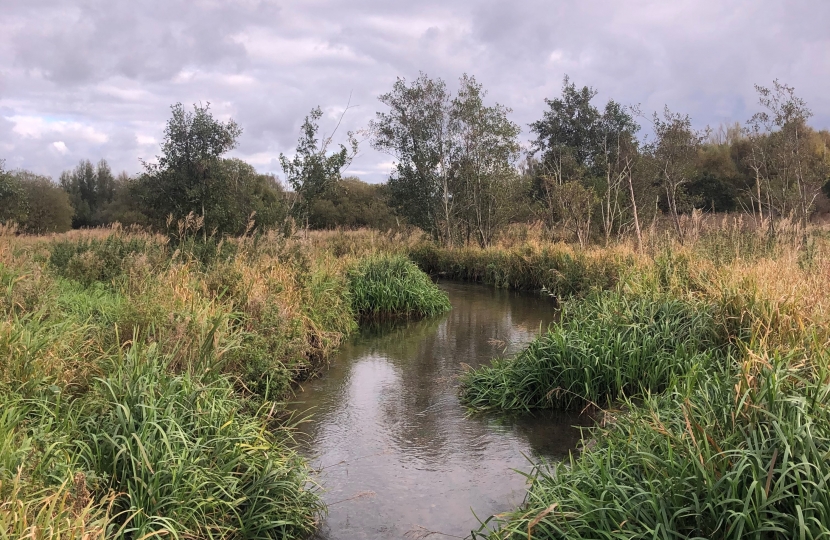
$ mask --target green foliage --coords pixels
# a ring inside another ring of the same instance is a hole
[[[73,208],[68,195],[48,178],[24,171],[18,171],[14,174],[19,180],[26,197],[28,210],[26,217],[20,223],[24,231],[32,234],[57,233],[64,232],[70,229],[72,225]]]
[[[338,183],[341,177],[341,172],[351,161],[357,152],[358,142],[350,132],[348,136],[350,149],[341,144],[339,150],[327,156],[328,148],[332,141],[332,135],[322,140],[318,140],[319,121],[322,116],[321,108],[315,107],[306,118],[301,128],[301,135],[298,141],[293,160],[280,153],[280,163],[288,181],[296,196],[293,208],[295,218],[302,222],[308,219],[311,206],[325,193]]]
[[[471,407],[478,409],[528,409],[549,407],[579,410],[589,404],[607,406],[624,397],[636,397],[662,391],[696,366],[707,368],[710,364],[724,361],[711,309],[667,298],[642,297],[631,298],[609,291],[592,295],[582,301],[566,303],[561,320],[514,358],[496,359],[491,365],[465,373],[462,379],[462,399]]]
[[[610,425],[587,432],[588,447],[579,455],[564,462],[540,466],[532,480],[526,506],[521,511],[499,518],[501,528],[496,532],[479,531],[478,538],[526,539],[530,532],[535,539],[656,538],[821,538],[830,535],[830,498],[824,464],[830,448],[830,418],[825,404],[829,394],[826,350],[812,350],[812,358],[775,354],[767,362],[747,360],[740,367],[741,378],[735,379],[737,365],[715,363],[662,395],[647,396],[639,402],[625,401],[627,413],[616,416]]]
[[[121,537],[139,538],[150,533],[207,537],[274,538],[304,538],[315,528],[319,499],[305,487],[307,472],[302,460],[284,447],[285,442],[266,429],[265,423],[243,412],[244,406],[234,395],[230,384],[225,378],[201,379],[188,374],[169,375],[162,359],[153,357],[152,349],[143,354],[134,347],[112,375],[96,389],[96,410],[80,423],[80,461],[102,479],[100,488],[118,493],[115,504],[124,527]]]
[[[465,74],[459,79],[460,89],[453,98],[442,79],[430,79],[423,72],[409,86],[404,79],[398,78],[391,92],[378,97],[389,108],[388,112],[378,113],[372,124],[374,148],[396,157],[395,169],[388,182],[390,201],[396,211],[410,223],[421,228],[446,244],[475,240],[481,245],[489,245],[495,235],[510,221],[512,213],[510,192],[519,182],[514,168],[519,152],[518,135],[521,129],[507,117],[511,110],[501,105],[485,106],[486,90],[473,77]]]
[[[74,212],[72,219],[73,228],[87,227],[102,224],[98,213],[113,200],[115,192],[115,179],[107,162],[103,159],[95,166],[88,160],[81,161],[75,169],[63,172],[60,177],[60,184],[69,196]]]
[[[372,125],[375,136],[371,144],[375,149],[392,155],[396,158],[395,170],[388,182],[391,202],[398,212],[411,224],[437,235],[440,202],[442,191],[446,192],[445,178],[446,171],[439,167],[447,161],[445,153],[448,94],[445,83],[440,79],[431,79],[422,72],[409,86],[403,78],[397,79],[391,92],[380,96],[379,100],[391,109],[386,113],[377,113]]]
[[[4,170],[4,162],[0,159],[0,223],[20,223],[25,220],[28,213],[28,200],[24,189],[19,179],[9,171]]]
[[[124,226],[138,225],[144,227],[150,225],[150,221],[141,203],[140,194],[141,183],[136,179],[131,177],[125,173],[121,173],[115,178],[111,200],[100,208],[93,216],[93,221],[96,225],[119,223]]]
[[[345,228],[350,229],[366,227],[385,231],[397,227],[397,220],[388,202],[388,190],[386,185],[368,184],[354,177],[348,177],[333,185],[310,205],[309,222],[310,227],[317,229]]]
[[[283,198],[274,179],[257,173],[250,165],[235,159],[222,159],[223,155],[234,148],[242,130],[233,120],[223,123],[213,118],[208,106],[194,106],[194,112],[187,112],[180,103],[172,106],[172,118],[168,121],[162,146],[162,155],[158,157],[158,164],[145,164],[145,171],[139,178],[134,190],[142,204],[142,209],[156,228],[162,229],[171,216],[174,222],[192,215],[200,216],[204,221],[203,225],[208,234],[229,235],[240,235],[249,231],[249,220],[253,218],[255,225],[262,229],[275,226],[284,215]]]
[[[362,258],[348,273],[349,288],[354,312],[364,318],[409,317],[425,317],[434,316],[448,311],[451,307],[447,295],[442,291],[414,264],[405,257],[392,255],[380,256]]]

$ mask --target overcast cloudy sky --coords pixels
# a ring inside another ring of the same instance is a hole
[[[381,0],[328,1],[324,0],[0,0],[0,156],[9,168],[21,167],[55,177],[81,160],[106,158],[116,171],[139,172],[142,159],[154,158],[171,103],[211,102],[215,115],[234,118],[244,129],[236,154],[261,170],[280,174],[276,159],[280,152],[292,153],[302,118],[317,104],[326,112],[322,129],[331,129],[351,94],[353,106],[345,118],[344,129],[360,129],[382,108],[376,97],[390,89],[396,77],[415,78],[420,70],[443,78],[452,86],[463,72],[474,74],[489,92],[489,98],[514,108],[512,118],[524,128],[542,114],[545,97],[557,96],[564,75],[600,90],[599,102],[610,98],[651,111],[668,105],[674,110],[691,114],[697,127],[747,119],[757,107],[753,83],[770,84],[775,77],[795,87],[814,112],[813,126],[830,128],[830,0],[490,1],[423,0],[412,2]],[[371,181],[382,181],[390,170],[390,158],[365,146],[349,171]]]

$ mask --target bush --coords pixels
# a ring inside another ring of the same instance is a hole
[[[68,231],[72,225],[72,218],[74,211],[70,203],[68,194],[59,187],[51,182],[49,178],[33,175],[29,173],[18,173],[21,177],[22,183],[28,202],[28,214],[22,225],[25,231],[33,234],[56,233]]]

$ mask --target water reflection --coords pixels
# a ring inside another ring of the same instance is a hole
[[[456,395],[455,378],[464,364],[477,366],[500,354],[514,354],[556,317],[553,303],[543,297],[523,295],[478,286],[452,283],[441,285],[449,294],[454,309],[443,318],[369,329],[344,347],[325,376],[304,385],[292,407],[299,411],[312,410],[312,419],[303,425],[307,453],[321,470],[320,479],[329,511],[318,538],[333,539],[401,538],[432,530],[462,536],[478,525],[473,512],[482,518],[520,505],[525,492],[524,478],[514,470],[530,471],[530,458],[559,458],[576,446],[580,434],[574,426],[584,420],[568,415],[545,414],[533,417],[467,416]]]

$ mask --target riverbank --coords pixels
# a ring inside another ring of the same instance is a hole
[[[563,303],[563,319],[515,357],[477,368],[462,377],[461,397],[469,407],[488,410],[593,407],[603,422],[589,434],[584,451],[563,463],[539,466],[523,508],[491,519],[500,529],[484,536],[549,538],[640,537],[662,535],[739,537],[766,531],[784,536],[824,534],[826,522],[824,457],[830,450],[830,421],[826,413],[830,242],[823,231],[812,231],[807,239],[728,229],[704,232],[681,245],[666,237],[650,236],[641,252],[628,244],[582,250],[537,238],[505,238],[491,249],[435,247],[418,234],[396,235],[369,231],[309,233],[290,239],[274,236],[213,243],[110,230],[74,232],[52,237],[0,235],[0,497],[0,529],[9,539],[23,536],[76,538],[137,537],[166,530],[183,535],[220,536],[241,531],[250,536],[302,538],[316,528],[322,508],[305,461],[295,454],[281,401],[294,383],[316,374],[360,320],[435,313],[447,307],[404,257],[408,256],[433,274],[509,288],[543,289]]]
[[[306,239],[287,240],[278,236],[219,242],[197,240],[194,234],[177,239],[115,230],[76,232],[50,237],[0,235],[0,442],[0,538],[127,538],[215,536],[305,538],[317,527],[322,508],[305,460],[295,454],[282,403],[294,383],[314,375],[363,318],[425,315],[448,309],[446,299],[413,264],[395,254],[337,254]],[[388,280],[389,268],[404,277]]]
[[[830,451],[830,416],[827,412],[830,329],[830,243],[824,231],[812,231],[805,246],[799,240],[723,233],[680,245],[669,240],[641,255],[630,248],[613,286],[589,288],[580,300],[565,301],[562,319],[520,354],[465,373],[461,381],[462,400],[472,409],[505,410],[539,408],[593,410],[602,423],[589,431],[583,452],[563,462],[539,465],[522,508],[490,519],[488,525],[498,530],[479,532],[481,538],[745,538],[816,538],[830,534],[826,457]],[[602,250],[585,256],[618,258],[626,246],[618,246],[603,254]]]

